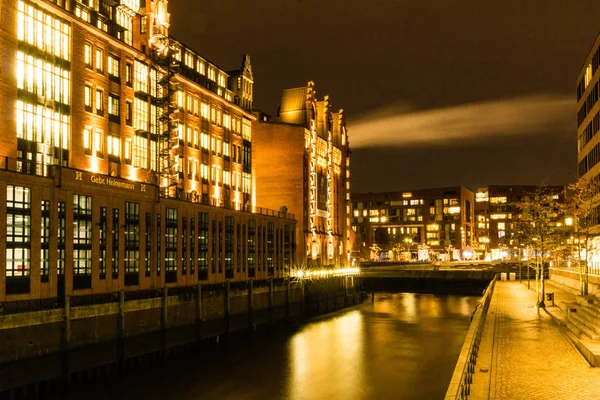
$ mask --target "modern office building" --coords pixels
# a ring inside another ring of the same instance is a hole
[[[477,252],[482,259],[486,254],[493,259],[500,259],[510,257],[518,257],[523,251],[523,240],[519,236],[519,229],[516,222],[521,211],[516,205],[525,195],[534,193],[540,190],[541,186],[505,185],[491,185],[478,189],[475,195],[475,224],[474,228],[475,246]],[[553,194],[560,203],[565,201],[565,188],[561,186],[547,186],[543,189]]]
[[[168,35],[170,23],[167,0],[16,0],[0,4],[0,49],[2,64],[0,71],[0,120],[0,219],[7,223],[0,231],[0,302],[158,288],[284,276],[295,257],[295,222],[293,213],[270,212],[257,206],[252,163],[252,137],[257,118],[252,114],[253,76],[249,57],[244,55],[240,69],[228,72]]]
[[[450,187],[407,191],[375,193],[352,193],[352,207],[353,211],[352,228],[357,234],[356,246],[353,250],[352,257],[361,260],[395,260],[443,258],[455,259],[460,258],[469,258],[473,257],[474,193],[463,187]]]
[[[253,136],[254,155],[253,168],[256,184],[256,203],[272,209],[287,210],[297,216],[297,258],[299,265],[314,266],[339,266],[348,264],[350,251],[350,149],[343,110],[334,111],[328,96],[318,101],[313,81],[305,86],[283,90],[278,116],[274,118],[261,114]]]

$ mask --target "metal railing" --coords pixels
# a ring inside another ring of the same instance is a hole
[[[473,376],[480,345],[482,339],[485,320],[489,307],[498,275],[496,274],[484,293],[482,302],[478,304],[471,317],[471,323],[449,387],[445,397],[446,400],[466,400],[470,394],[470,387],[473,380]],[[459,367],[463,364],[461,369]]]

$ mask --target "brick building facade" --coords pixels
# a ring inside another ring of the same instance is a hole
[[[240,69],[227,72],[168,35],[169,17],[166,0],[84,0],[19,0],[0,4],[2,68],[0,75],[0,95],[4,103],[0,113],[0,219],[8,221],[0,236],[0,301],[26,300],[67,295],[150,289],[158,287],[284,277],[295,260],[295,216],[291,213],[280,213],[257,207],[252,166],[252,137],[257,118],[251,113],[254,81],[249,56],[243,56]]]

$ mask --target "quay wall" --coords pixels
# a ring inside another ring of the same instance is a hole
[[[579,291],[581,287],[580,280],[580,275],[578,271],[573,271],[564,269],[550,268],[549,271],[549,276],[552,281],[576,290]],[[590,295],[600,295],[600,276],[588,274],[588,291]]]
[[[74,379],[118,373],[128,368],[182,352],[190,351],[206,341],[218,342],[274,324],[299,322],[306,317],[356,304],[360,297],[353,277],[333,277],[324,279],[305,281],[285,279],[280,280],[250,281],[235,284],[201,285],[171,294],[168,287],[156,292],[156,298],[128,299],[125,291],[114,294],[112,301],[100,304],[79,305],[76,298],[66,298],[63,306],[55,309],[0,315],[0,394],[29,389],[37,392],[40,384],[44,387],[67,384]]]

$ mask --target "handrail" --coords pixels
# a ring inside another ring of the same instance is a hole
[[[474,372],[480,344],[482,339],[485,320],[489,307],[498,275],[496,274],[488,286],[483,295],[483,301],[479,303],[471,317],[471,323],[449,386],[444,400],[466,400],[470,393],[470,386],[472,382]]]

